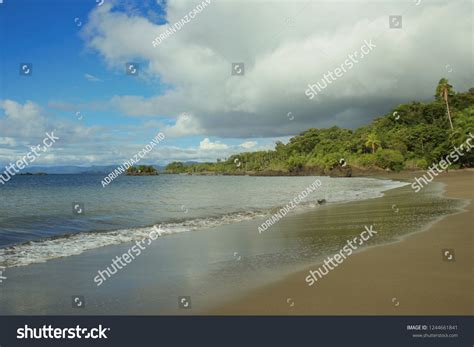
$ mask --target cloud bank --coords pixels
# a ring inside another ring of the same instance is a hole
[[[446,76],[459,89],[467,89],[472,71],[472,50],[471,5],[469,1],[403,2],[371,1],[334,2],[280,1],[218,1],[212,3],[193,20],[156,47],[151,43],[155,37],[166,30],[167,24],[158,25],[147,18],[115,11],[112,3],[93,10],[82,34],[88,46],[99,53],[110,68],[121,68],[125,62],[134,59],[144,62],[146,78],[172,86],[164,92],[148,98],[137,95],[118,95],[112,99],[113,106],[130,116],[170,117],[178,120],[172,132],[179,137],[194,134],[235,138],[267,137],[291,135],[308,128],[333,126],[355,127],[367,122],[376,115],[387,111],[396,104],[410,100],[430,98],[439,77]],[[368,57],[310,101],[304,94],[305,89],[330,70],[334,70],[350,53],[359,49],[364,40],[371,40],[378,46]],[[167,4],[166,19],[170,24],[178,21],[200,2],[170,0]],[[230,75],[232,62],[244,62],[246,73],[242,76]],[[402,29],[389,29],[389,15],[402,15]],[[185,121],[179,116],[184,112],[192,113],[194,119]],[[446,26],[439,23],[449,23],[449,31]]]

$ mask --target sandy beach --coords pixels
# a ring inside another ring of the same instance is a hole
[[[474,170],[451,171],[436,178],[436,182],[442,182],[445,186],[444,196],[451,198],[465,199],[469,202],[464,211],[444,217],[433,223],[423,231],[409,235],[399,242],[370,248],[355,254],[311,287],[304,281],[310,270],[316,269],[322,264],[315,264],[306,270],[292,274],[284,279],[258,289],[240,299],[229,302],[209,312],[218,315],[254,315],[259,314],[272,315],[474,315],[473,254],[474,213],[472,201],[474,194]],[[454,249],[454,261],[447,261],[442,254],[443,249]],[[407,177],[407,173],[403,173],[400,177]]]
[[[290,213],[262,234],[257,230],[267,216],[203,229],[167,235],[150,244],[133,262],[98,287],[93,280],[97,273],[111,264],[112,259],[128,251],[135,243],[129,242],[91,249],[76,255],[56,258],[40,263],[6,268],[5,275],[9,278],[0,285],[0,313],[37,315],[52,314],[120,315],[273,314],[306,315],[425,314],[472,314],[472,217],[473,171],[450,172],[417,193],[408,185],[385,191],[383,196],[343,203],[323,204]],[[373,224],[378,234],[310,288],[305,281],[309,269],[317,269],[325,257],[334,254],[343,244]],[[408,184],[417,173],[404,173],[384,177]],[[455,262],[443,261],[442,249],[455,249]],[[328,180],[328,188],[346,181],[355,185],[359,178]],[[183,309],[178,304],[179,297],[188,297],[192,304],[191,308]],[[70,302],[76,296],[84,298],[85,304],[79,310]],[[293,182],[304,178],[269,178],[273,182]],[[253,179],[262,182],[267,178],[242,178],[247,186]],[[308,182],[315,180],[308,176]]]

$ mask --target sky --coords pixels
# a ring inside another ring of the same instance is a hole
[[[162,165],[172,161],[213,161],[239,152],[272,149],[276,141],[287,142],[289,138],[307,129],[337,126],[353,129],[389,112],[395,105],[416,100],[430,101],[439,78],[446,77],[458,92],[473,87],[472,2],[460,0],[441,1],[413,0],[406,1],[212,0],[196,1],[186,0],[2,0],[0,6],[0,164],[4,165],[19,159],[41,142],[48,132],[60,138],[35,164],[43,166],[77,165],[81,166],[118,164],[130,158],[162,131],[166,138],[141,163]],[[307,93],[308,87],[329,80],[329,72],[333,73],[330,81],[311,100]],[[171,32],[169,27],[178,21],[180,28]],[[152,42],[168,30],[158,44]],[[130,63],[136,70],[126,70]]]

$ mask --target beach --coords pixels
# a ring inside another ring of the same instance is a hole
[[[81,233],[67,237],[56,237],[45,241],[31,242],[5,253],[12,263],[20,260],[26,265],[7,267],[3,274],[8,278],[0,285],[0,314],[117,315],[259,315],[264,314],[311,315],[420,314],[472,314],[472,206],[468,204],[473,195],[472,185],[473,171],[450,171],[415,194],[410,185],[414,173],[391,174],[381,181],[352,178],[320,178],[324,184],[319,188],[333,189],[322,195],[323,190],[312,192],[312,201],[325,197],[336,202],[299,206],[260,234],[259,228],[275,210],[258,215],[232,215],[217,223],[215,218],[193,220],[163,224],[168,233],[149,243],[134,260],[98,285],[94,278],[111,265],[113,259],[126,253],[135,245],[134,235],[146,235],[146,228],[126,229],[119,232]],[[315,177],[258,178],[254,177],[160,177],[144,177],[138,184],[157,188],[171,180],[182,180],[182,184],[197,186],[204,191],[213,182],[228,188],[229,200],[235,193],[230,182],[239,183],[240,201],[244,201],[247,195],[263,200],[266,196],[254,194],[257,185],[267,190],[282,184],[299,184],[280,192],[282,201],[289,201],[299,191],[314,181]],[[377,231],[376,235],[310,288],[305,281],[309,269],[317,269],[325,257],[336,253],[347,241],[371,226]],[[455,249],[455,261],[449,262],[442,260],[442,249]],[[78,223],[88,216],[95,224],[97,219],[89,202],[86,216],[73,219]],[[338,197],[346,196],[352,188],[351,202],[336,201]],[[179,201],[176,214],[191,215],[197,210],[181,211]],[[121,216],[129,209],[125,201],[116,215]],[[184,297],[190,302],[188,306],[182,308],[178,302]],[[84,304],[76,308],[74,298],[78,298]],[[98,179],[92,176],[89,184],[92,188]],[[381,194],[377,193],[382,186],[389,187]],[[224,201],[216,195],[215,205]],[[120,189],[132,179],[125,178]]]
[[[474,315],[473,254],[474,213],[472,201],[474,194],[474,170],[445,172],[434,180],[445,185],[445,197],[469,200],[469,205],[461,212],[447,216],[431,224],[424,231],[412,234],[395,243],[371,248],[353,255],[310,288],[305,281],[310,269],[316,269],[320,264],[316,264],[306,270],[295,273],[281,280],[261,288],[242,298],[216,308],[208,313],[220,315],[253,315],[258,314],[275,315]],[[454,249],[454,261],[447,261],[442,254],[442,249]]]

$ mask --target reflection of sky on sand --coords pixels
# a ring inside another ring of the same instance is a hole
[[[262,220],[247,221],[194,232],[170,235],[153,242],[142,254],[98,288],[92,280],[99,270],[110,264],[112,259],[128,250],[130,244],[106,247],[85,252],[81,255],[54,260],[44,263],[8,269],[8,279],[0,285],[0,314],[191,314],[206,310],[210,305],[242,295],[245,291],[281,277],[302,267],[313,266],[326,255],[332,254],[351,237],[359,234],[365,225],[374,225],[378,233],[368,245],[384,242],[393,241],[395,237],[415,230],[420,224],[453,210],[460,202],[436,197],[435,191],[439,188],[436,183],[416,195],[409,186],[388,192],[385,197],[338,205],[327,205],[308,212],[295,213],[286,217],[263,234],[259,235],[256,229]],[[178,296],[191,296],[192,310],[178,309]],[[71,299],[72,295],[84,295],[85,307],[81,309],[72,307]],[[397,213],[392,208],[393,203],[399,208]]]

